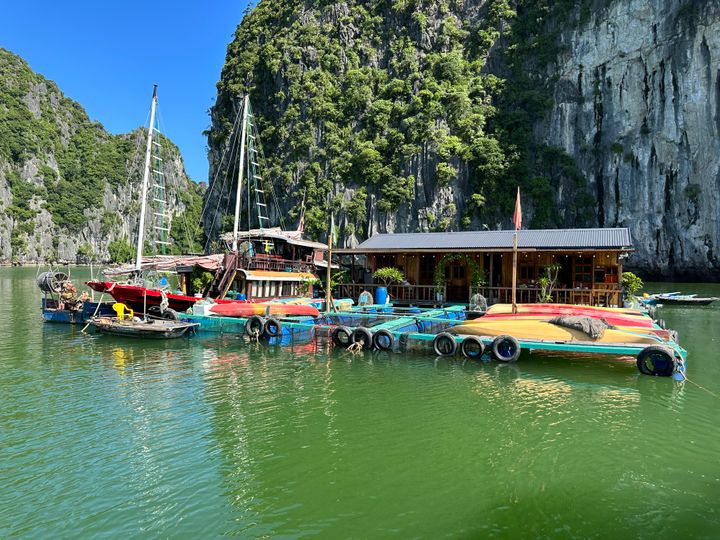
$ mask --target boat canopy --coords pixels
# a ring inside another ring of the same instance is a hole
[[[302,238],[302,231],[297,230],[293,231],[286,231],[278,227],[272,227],[273,228],[252,229],[248,231],[238,231],[237,235],[239,240],[246,239],[258,239],[267,238],[283,240],[289,244],[315,249],[324,250],[328,249],[328,245],[318,242],[312,241]],[[222,234],[221,238],[226,242],[231,243],[233,240],[233,232]]]
[[[222,264],[224,258],[224,254],[211,254],[213,255],[195,256],[164,256],[160,255],[156,256],[147,256],[142,258],[141,267],[142,271],[154,270],[160,272],[177,272],[179,268],[185,268],[197,266],[209,271],[216,271]],[[107,276],[113,276],[130,274],[136,271],[136,264],[127,264],[116,267],[112,267],[102,271]]]

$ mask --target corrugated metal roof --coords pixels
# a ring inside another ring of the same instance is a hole
[[[512,249],[514,230],[501,230],[499,231],[473,231],[426,233],[405,233],[377,234],[360,244],[353,252],[392,250],[440,250],[483,249]],[[518,231],[518,249],[633,249],[629,228],[589,228],[587,229],[560,229],[526,230]]]

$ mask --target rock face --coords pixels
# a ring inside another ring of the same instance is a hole
[[[526,222],[531,227],[628,226],[637,248],[625,265],[651,278],[714,279],[720,275],[720,2],[693,0],[583,0],[575,2],[545,0],[385,1],[290,2],[285,0],[262,0],[238,28],[220,80],[210,136],[211,178],[228,168],[219,161],[241,94],[249,91],[268,152],[268,168],[281,200],[281,213],[296,216],[304,193],[308,207],[308,234],[322,237],[329,208],[336,210],[344,243],[350,246],[374,233],[509,227],[516,186],[521,185]]]
[[[114,241],[136,242],[145,130],[140,129],[125,135],[110,135],[99,123],[91,121],[80,105],[66,98],[54,83],[33,72],[21,58],[0,48],[0,263],[84,262],[91,258],[97,261],[109,261],[108,245]],[[166,198],[167,209],[174,215],[182,213],[194,198],[199,199],[199,187],[186,176],[179,150],[164,136],[161,141],[162,170],[167,187]],[[151,208],[146,219],[151,220]]]
[[[571,153],[589,181],[598,203],[597,222],[600,226],[629,226],[638,251],[629,259],[630,266],[649,274],[672,278],[704,278],[720,276],[720,47],[720,2],[681,2],[669,0],[626,0],[598,11],[579,29],[562,34],[561,40],[568,50],[557,59],[558,81],[549,120],[538,125],[537,135]]]

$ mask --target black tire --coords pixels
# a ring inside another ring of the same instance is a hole
[[[271,317],[266,320],[264,324],[263,330],[265,335],[269,337],[276,337],[282,335],[282,323],[278,319]]]
[[[457,343],[454,336],[446,332],[441,332],[434,337],[433,344],[433,349],[436,355],[441,356],[451,356],[455,354],[457,350]]]
[[[180,319],[179,318],[178,314],[175,310],[170,308],[166,308],[164,312],[162,312],[162,317],[163,319],[176,321]]]
[[[507,335],[496,336],[491,345],[491,355],[497,360],[503,362],[514,362],[518,360],[521,350],[519,343],[514,337]]]
[[[352,331],[348,327],[344,326],[336,326],[331,333],[331,338],[334,344],[339,347],[347,347],[352,344]]]
[[[147,314],[154,317],[161,318],[162,318],[162,314],[160,310],[160,306],[156,305],[154,305],[147,308]]]
[[[637,366],[640,372],[646,375],[655,376],[672,376],[676,368],[676,362],[672,354],[667,348],[661,346],[653,345],[645,348],[640,352],[637,358]]]
[[[373,336],[373,343],[375,347],[379,350],[384,351],[392,351],[394,347],[394,342],[395,340],[393,335],[390,331],[385,329],[381,329],[376,332]]]
[[[247,335],[253,337],[256,335],[261,335],[264,330],[265,322],[264,318],[258,315],[252,315],[246,322],[245,326],[245,330]]]
[[[361,327],[357,327],[352,334],[352,343],[362,343],[362,349],[370,349],[373,345],[373,337],[371,332],[367,328]]]
[[[484,353],[485,347],[483,342],[478,336],[467,336],[461,343],[460,347],[462,355],[466,358],[471,359],[480,359]]]

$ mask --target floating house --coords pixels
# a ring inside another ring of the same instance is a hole
[[[387,287],[392,301],[398,304],[433,305],[445,302],[467,303],[473,294],[480,293],[491,303],[509,303],[511,299],[513,249],[513,230],[488,231],[376,234],[355,248],[336,250],[342,265],[349,269],[352,280],[339,286],[338,296],[356,298],[364,290],[371,292],[380,285],[373,280],[373,271],[383,267],[396,267],[406,275],[406,282]],[[616,306],[621,304],[620,276],[622,272],[622,261],[634,250],[628,228],[590,228],[574,229],[518,230],[517,301],[521,303],[538,302],[541,298],[540,279],[549,265],[558,265],[556,284],[552,292],[553,301],[561,303]]]

